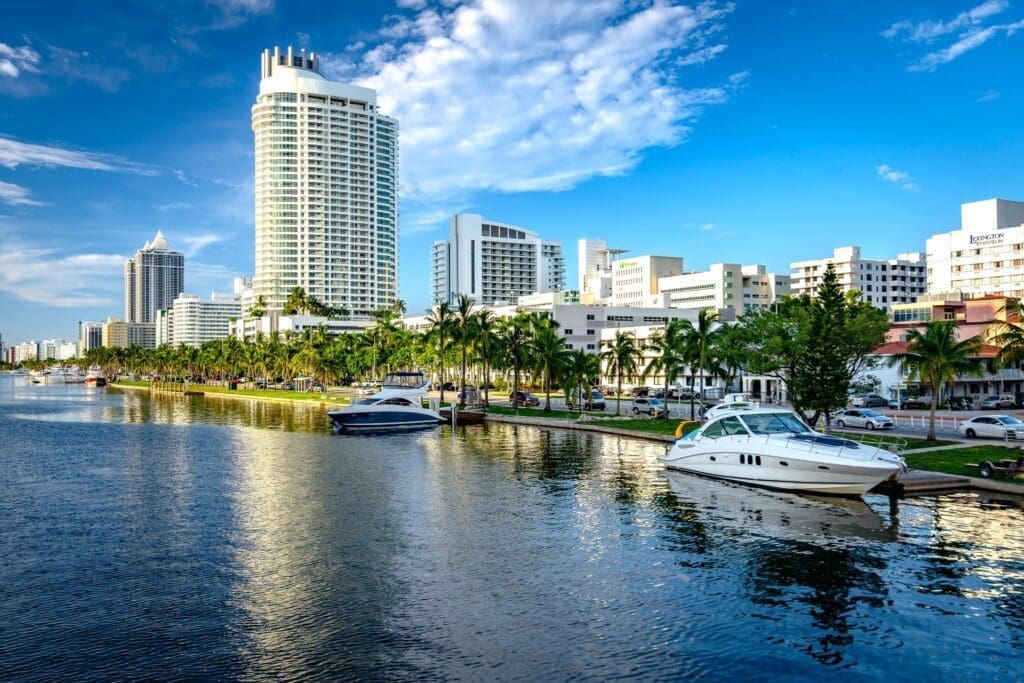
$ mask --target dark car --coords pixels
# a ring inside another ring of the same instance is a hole
[[[897,399],[890,399],[888,402],[888,407],[892,409],[926,409],[930,404],[924,399],[913,397],[901,397],[897,403]]]
[[[592,410],[604,410],[606,406],[605,400],[603,394],[599,391],[593,390],[588,401],[585,404],[585,409]]]
[[[974,402],[972,396],[954,396],[949,398],[948,405],[950,410],[959,411],[969,411],[974,410]]]
[[[452,382],[446,382],[441,385],[441,390],[446,391],[456,391],[456,385]]]
[[[521,392],[510,392],[509,396],[509,400],[515,408],[517,406],[534,407],[541,405],[539,399],[529,392],[519,391]]]
[[[650,389],[645,386],[638,386],[631,389],[630,395],[634,397],[644,397],[649,395]]]

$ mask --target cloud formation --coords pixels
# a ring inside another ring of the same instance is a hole
[[[707,2],[692,6],[671,2],[624,3],[608,0],[567,3],[539,3],[528,0],[468,0],[439,7],[409,0],[399,3],[415,11],[391,17],[358,60],[352,61],[352,51],[323,55],[327,74],[377,89],[381,110],[398,118],[401,128],[403,194],[413,198],[448,199],[476,190],[509,192],[566,190],[592,177],[623,174],[635,167],[644,148],[680,144],[706,105],[724,103],[743,82],[743,75],[711,87],[684,87],[681,77],[727,49],[722,33],[732,5]]]
[[[52,249],[27,247],[8,240],[5,250],[0,250],[0,290],[10,293],[26,301],[62,308],[109,305],[116,306],[118,287],[121,283],[118,276],[126,258],[122,256],[92,253],[73,255],[61,255]]]
[[[32,199],[28,190],[20,186],[0,181],[0,203],[3,203],[14,206],[42,206],[42,203]]]
[[[41,56],[29,45],[14,47],[0,41],[0,77],[17,78],[24,72],[33,73],[38,72],[38,66]]]
[[[880,34],[887,39],[901,38],[907,42],[931,45],[941,38],[956,37],[949,45],[928,52],[907,67],[907,71],[933,71],[942,65],[951,62],[964,54],[981,46],[997,36],[1011,36],[1024,27],[1024,19],[1009,23],[991,24],[986,23],[1009,8],[1008,0],[988,0],[947,21],[937,20],[927,20],[916,22],[905,20],[893,24]]]
[[[876,165],[876,172],[879,177],[886,181],[899,185],[902,189],[909,190],[917,190],[919,188],[909,173],[903,171],[899,171],[886,164]]]

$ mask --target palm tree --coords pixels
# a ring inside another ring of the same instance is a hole
[[[518,407],[517,401],[520,388],[519,380],[522,368],[526,365],[530,353],[529,344],[531,339],[530,326],[530,318],[525,314],[519,312],[516,316],[503,322],[499,335],[499,342],[503,349],[507,367],[511,367],[513,371],[513,407]]]
[[[686,340],[685,336],[689,322],[681,319],[675,319],[668,322],[663,333],[654,335],[647,344],[657,355],[647,364],[642,373],[644,377],[650,374],[664,373],[664,397],[668,404],[669,388],[671,380],[678,376],[686,365],[685,349]],[[664,419],[668,419],[667,410]]]
[[[454,318],[448,302],[442,302],[436,305],[427,320],[429,328],[428,335],[434,340],[439,368],[439,381],[441,390],[440,397],[442,403],[444,400],[444,358],[448,348],[448,344],[451,338],[451,330]]]
[[[476,300],[465,294],[460,294],[457,300],[454,316],[455,341],[459,343],[461,354],[461,365],[460,386],[461,396],[465,396],[467,361],[468,348],[474,343],[475,329],[475,317],[472,311]]]
[[[898,365],[902,371],[908,373],[908,379],[927,383],[931,390],[931,405],[927,440],[932,441],[936,440],[935,419],[939,393],[942,386],[953,384],[959,374],[981,374],[981,364],[978,356],[982,341],[976,337],[957,342],[956,321],[943,321],[928,322],[923,332],[919,329],[912,329],[907,336],[908,343],[906,352],[894,354],[890,360],[890,365]]]
[[[564,338],[557,333],[555,321],[549,321],[550,324],[537,325],[532,339],[529,346],[534,365],[541,375],[543,380],[546,397],[544,411],[551,412],[550,400],[552,383],[556,380],[566,363],[568,350],[566,350]]]
[[[1000,347],[995,359],[995,366],[1000,367],[1013,367],[1019,365],[1024,359],[1024,324],[1020,323],[1024,315],[1024,307],[1019,300],[1010,299],[1000,311],[1006,314],[1006,321],[995,323],[988,333],[988,339],[991,343]]]
[[[607,347],[600,355],[602,361],[606,363],[608,373],[616,377],[616,391],[617,395],[616,408],[616,416],[620,415],[621,401],[621,389],[624,376],[636,376],[638,365],[641,359],[641,352],[632,333],[617,330],[613,340],[605,343]]]
[[[475,325],[476,337],[476,349],[477,355],[483,366],[484,405],[489,404],[489,389],[492,364],[497,360],[499,348],[497,332],[497,319],[489,309],[482,309],[476,315]]]
[[[585,405],[590,397],[590,393],[593,382],[600,377],[600,360],[598,356],[580,349],[568,351],[564,369],[564,388],[568,397],[574,397],[579,399],[579,412],[583,413]]]
[[[703,309],[698,312],[698,318],[695,324],[691,322],[684,333],[685,341],[690,363],[696,362],[697,373],[700,378],[701,395],[699,399],[703,407],[705,383],[704,371],[709,364],[716,365],[711,359],[715,345],[724,334],[724,327],[717,323],[717,313],[712,309]],[[691,419],[694,419],[694,407],[693,398],[691,398]],[[696,392],[696,384],[692,389]]]

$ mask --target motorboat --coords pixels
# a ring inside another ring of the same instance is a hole
[[[806,425],[792,411],[776,408],[739,407],[733,410],[720,412],[701,427],[682,436],[660,458],[668,468],[778,490],[850,496],[860,496],[885,480],[896,480],[906,465],[898,454],[880,447],[816,432]]]
[[[102,387],[106,385],[107,381],[105,374],[99,366],[91,366],[88,371],[85,377],[85,384],[88,386]]]
[[[430,387],[430,383],[421,372],[396,372],[387,376],[378,392],[369,397],[354,401],[352,405],[327,412],[335,432],[347,432],[365,430],[384,430],[426,428],[439,425],[441,420],[436,407],[423,407],[423,399]]]

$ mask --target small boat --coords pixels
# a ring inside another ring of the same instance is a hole
[[[356,400],[352,405],[327,412],[336,433],[366,430],[378,430],[413,429],[435,427],[442,423],[437,409],[423,407],[423,398],[430,387],[430,383],[421,372],[395,372],[386,377],[379,392],[367,398]]]
[[[691,431],[676,441],[659,459],[669,468],[770,489],[835,495],[860,496],[885,480],[897,480],[905,465],[900,455],[878,447],[814,432],[791,411],[780,409],[741,407],[732,410],[722,410],[698,430]]]
[[[85,377],[85,384],[88,386],[102,387],[106,385],[107,381],[106,377],[101,368],[97,366],[91,366],[88,371]]]
[[[479,424],[483,422],[486,415],[484,407],[456,407],[456,425]],[[452,420],[452,407],[444,407],[439,410],[440,419],[446,424],[451,424]]]

